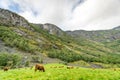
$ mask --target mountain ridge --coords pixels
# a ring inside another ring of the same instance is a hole
[[[66,31],[66,33],[74,37],[77,37],[75,36],[80,37],[81,37],[95,41],[100,42],[105,42],[109,41],[107,42],[112,41],[119,39],[120,39],[120,28],[119,30],[120,27],[115,27],[115,28],[107,30],[102,30],[90,31],[80,30],[70,31]],[[99,39],[99,37],[100,37],[100,38]],[[102,37],[103,37],[103,38],[102,39]]]
[[[103,44],[107,47],[114,50],[115,52],[116,50],[119,54],[120,50],[118,49],[120,48],[119,44],[120,38],[120,26],[119,26],[117,27],[116,27],[112,29],[106,30],[102,30],[90,31],[80,30],[70,31],[66,31],[67,34],[72,36],[73,37],[78,40],[82,37],[82,38],[87,39],[98,42]]]

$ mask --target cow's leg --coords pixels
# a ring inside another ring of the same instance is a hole
[[[37,71],[36,67],[35,69],[35,73]]]

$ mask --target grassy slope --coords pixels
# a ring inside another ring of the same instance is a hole
[[[56,36],[53,37],[57,39],[54,41],[54,42],[59,39],[61,41],[60,44],[63,43],[62,45],[62,49],[58,50],[55,50],[51,49],[50,52],[53,53],[55,52],[56,54],[57,52],[56,56],[53,56],[59,58],[63,60],[67,60],[63,58],[65,57],[63,56],[66,56],[72,58],[73,58],[73,55],[70,54],[74,53],[72,54],[77,53],[76,55],[78,56],[82,56],[82,58],[80,57],[77,57],[82,59],[86,61],[94,61],[92,62],[96,61],[100,62],[104,62],[103,60],[107,61],[105,60],[108,59],[109,56],[109,60],[112,60],[116,58],[117,62],[118,60],[117,55],[113,57],[113,56],[115,53],[115,52],[113,53],[112,50],[108,49],[109,48],[104,47],[105,45],[95,42],[84,39],[79,39],[81,40],[77,41],[73,39],[69,36],[65,35],[66,36],[62,36],[62,39]],[[54,35],[52,35],[48,37],[51,39],[49,40],[55,40],[50,37],[53,36]],[[41,33],[40,29],[35,29],[38,30],[38,32]],[[70,55],[72,56],[70,56],[64,55],[64,53]],[[57,55],[63,55],[62,58]],[[43,32],[44,34],[46,33],[44,32]],[[110,61],[108,62],[107,60],[108,64]],[[71,43],[68,43],[69,42]],[[78,55],[77,54],[79,54],[79,55]],[[98,59],[95,59],[96,58]],[[68,60],[69,62],[69,59]]]
[[[102,43],[107,47],[114,50],[114,51],[119,52],[120,52],[119,47],[120,49],[120,44],[119,46],[120,42],[120,35],[119,37],[120,33],[120,30],[116,30],[113,29],[109,30],[105,30],[91,31],[73,31],[71,34],[73,37],[79,40],[80,40],[82,36],[83,38],[88,39],[94,41],[101,42]]]
[[[0,70],[0,80],[119,80],[120,78],[120,73],[119,69],[96,69],[82,68],[78,68],[74,67],[74,69],[67,69],[65,65],[64,64],[64,68],[51,68],[52,65],[52,67],[55,66],[61,66],[61,64],[49,64],[45,65],[46,72],[38,72],[40,71],[34,72],[34,69],[27,68],[25,69],[26,68],[16,69],[12,69],[7,72],[5,72],[2,70]]]
[[[103,44],[107,45],[105,46],[113,50],[118,52],[119,54],[120,52],[120,40],[116,40],[111,42],[106,42]]]
[[[58,58],[64,61],[70,62],[79,60],[83,60],[87,62],[93,62],[110,63],[120,63],[119,54],[115,54],[115,51],[113,54],[113,51],[107,48],[102,44],[88,40],[82,39],[79,40],[81,41],[76,41],[68,36],[66,35],[62,37],[63,38],[53,35],[49,34],[45,31],[38,27],[34,26],[31,27],[34,28],[34,31],[26,29],[27,28],[19,27],[10,27],[0,26],[0,39],[2,39],[6,44],[7,45],[12,47],[16,47],[21,50],[29,52],[33,54],[39,53],[43,53],[49,56],[50,57],[54,58]]]

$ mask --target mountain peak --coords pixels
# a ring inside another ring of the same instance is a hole
[[[32,25],[38,26],[42,29],[48,32],[50,33],[48,34],[58,35],[56,36],[61,36],[66,32],[63,31],[57,26],[53,24],[49,23],[44,23],[46,24],[34,24]]]
[[[12,26],[21,27],[30,28],[28,21],[21,16],[15,13],[5,9],[1,9],[0,7],[0,25],[8,26]]]

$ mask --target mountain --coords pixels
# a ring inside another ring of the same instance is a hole
[[[120,30],[115,30],[118,28],[109,30],[104,30],[90,31],[79,30],[73,31],[67,31],[67,35],[68,34],[74,37],[74,38],[78,38],[82,37],[88,39],[98,42],[110,42],[115,40],[120,39]]]
[[[72,31],[66,31],[67,34],[70,35],[76,39],[79,39],[77,40],[81,39],[81,37],[85,39],[87,39],[101,43],[105,44],[106,47],[110,47],[109,48],[114,50],[120,52],[119,48],[120,48],[119,44],[120,38],[120,27],[115,27],[115,28],[108,30],[103,30],[89,31],[80,30]]]
[[[8,10],[2,9],[0,7],[0,25],[9,26],[14,26],[18,27],[22,26],[20,27],[30,28],[28,21],[21,16],[19,16],[19,15]]]
[[[43,62],[56,61],[57,58],[59,63],[61,61],[65,62],[69,62],[80,61],[85,62],[90,64],[94,62],[108,64],[118,64],[120,63],[120,59],[119,58],[120,54],[110,48],[106,47],[105,44],[97,42],[88,39],[82,38],[84,37],[79,37],[79,40],[76,39],[70,36],[55,25],[53,24],[48,23],[44,24],[39,24],[29,23],[26,19],[22,17],[17,14],[7,10],[1,9],[0,10],[0,45],[2,48],[1,54],[3,52],[14,53],[18,52],[24,56],[27,56],[32,63],[32,58],[35,57],[37,57],[33,59],[39,59],[39,58],[43,60]],[[4,48],[7,47],[7,49]],[[54,59],[56,60],[53,60]]]
[[[120,30],[120,26],[113,28],[113,30]]]
[[[44,24],[34,24],[34,23],[31,25],[37,26],[46,31],[50,34],[56,35],[58,36],[62,36],[67,33],[65,33],[65,32],[60,29],[60,28],[53,24],[48,23]]]

